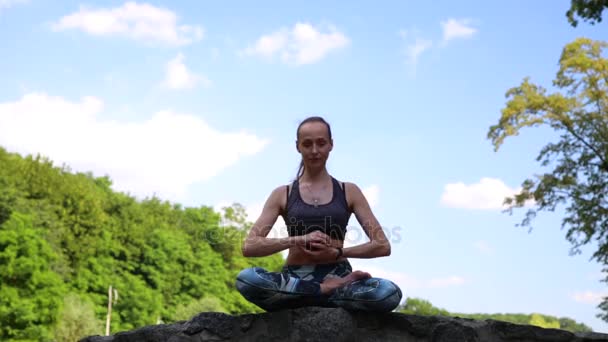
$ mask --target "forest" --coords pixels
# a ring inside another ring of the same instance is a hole
[[[187,319],[200,312],[216,311],[234,314],[263,312],[259,308],[245,300],[234,288],[234,278],[241,269],[255,265],[276,271],[281,268],[284,259],[279,254],[261,258],[246,258],[241,255],[241,243],[250,224],[241,205],[235,204],[218,213],[208,206],[189,208],[154,197],[139,200],[129,194],[113,191],[110,177],[96,177],[91,173],[74,172],[66,165],[59,166],[43,156],[21,156],[0,147],[0,329],[0,340],[27,341],[72,341],[87,335],[104,334],[108,308],[108,288],[116,289],[111,318],[111,333],[159,323],[168,323]],[[487,318],[576,331],[591,331],[588,327],[568,318],[559,318],[535,314],[506,314],[498,315],[450,313],[422,299],[408,298],[407,302],[395,311],[425,315],[447,315],[483,319]]]

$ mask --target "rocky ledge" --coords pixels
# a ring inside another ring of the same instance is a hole
[[[93,336],[82,339],[81,342],[159,342],[240,341],[378,341],[431,341],[435,342],[450,341],[608,341],[608,334],[592,333],[576,333],[555,329],[545,329],[533,326],[513,324],[494,320],[481,321],[469,319],[438,316],[422,316],[393,313],[376,314],[361,312],[350,312],[340,308],[308,307],[304,308],[257,314],[231,315],[212,312],[201,313],[190,320],[176,323],[150,326],[127,332],[122,332],[112,336]]]

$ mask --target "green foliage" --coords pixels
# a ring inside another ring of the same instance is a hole
[[[49,329],[55,324],[61,305],[63,295],[65,288],[59,276],[50,270],[49,266],[55,257],[55,253],[44,239],[42,230],[32,227],[32,221],[28,216],[14,212],[8,220],[0,226],[0,340],[12,339],[35,340],[48,338],[50,334]]]
[[[593,331],[589,327],[582,323],[578,323],[570,318],[562,317],[560,318],[559,319],[560,329],[567,330],[573,332],[589,332]]]
[[[96,335],[102,335],[104,322],[95,316],[95,312],[91,303],[80,298],[76,294],[70,293],[64,299],[63,308],[58,321],[54,336],[57,342],[70,341],[77,341],[87,336]]]
[[[529,324],[532,325],[544,328],[552,328],[559,329],[560,325],[559,321],[555,318],[546,319],[543,315],[536,313],[534,313],[530,315],[530,319]]]
[[[580,253],[580,247],[590,242],[594,237],[599,246],[592,257],[603,264],[608,266],[608,164],[608,59],[603,56],[604,49],[608,47],[608,43],[580,38],[564,47],[560,60],[560,67],[553,84],[559,91],[549,94],[543,87],[533,84],[526,78],[520,86],[510,89],[507,93],[508,101],[497,124],[490,127],[488,135],[497,151],[508,136],[517,136],[524,127],[548,126],[559,133],[559,139],[542,148],[537,158],[543,167],[552,167],[552,170],[525,180],[521,192],[505,201],[510,207],[508,212],[532,202],[534,206],[528,210],[521,224],[527,227],[539,211],[554,211],[559,205],[565,205],[566,212],[561,227],[567,227],[566,239],[572,243],[572,253]],[[599,316],[608,322],[608,299],[599,306],[605,313]]]
[[[188,320],[198,314],[202,312],[218,312],[227,313],[227,310],[223,308],[221,302],[217,298],[211,297],[206,297],[186,304],[180,304],[177,308],[174,315],[170,321],[174,322],[177,321]]]
[[[566,13],[569,22],[572,26],[576,27],[579,21],[575,19],[575,15],[576,15],[586,21],[588,21],[593,25],[602,21],[602,13],[605,8],[608,8],[608,0],[571,0],[571,7]]]
[[[536,313],[528,314],[487,314],[475,313],[471,314],[457,313],[453,313],[441,308],[436,307],[426,300],[418,298],[407,298],[406,303],[395,310],[398,312],[408,314],[413,314],[429,316],[437,316],[435,315],[466,318],[478,320],[485,320],[490,319],[525,325],[533,325],[545,328],[553,328],[565,330],[573,332],[590,332],[593,330],[585,325],[577,322],[569,318],[560,318]]]
[[[244,258],[239,251],[249,225],[242,206],[236,204],[218,213],[209,207],[186,208],[154,198],[139,201],[128,195],[111,191],[111,181],[106,177],[96,178],[89,174],[75,174],[65,167],[54,167],[50,161],[40,157],[19,157],[0,148],[0,185],[4,191],[0,195],[0,341],[48,341],[53,337],[58,341],[76,340],[81,336],[101,333],[107,313],[108,288],[111,284],[119,294],[112,311],[111,334],[163,321],[168,322],[187,319],[201,312],[215,311],[234,314],[262,312],[258,307],[244,299],[235,289],[235,276],[241,269],[255,265],[274,271],[279,271],[284,261],[279,254],[261,258]],[[410,299],[402,312],[426,315],[454,315],[421,299]],[[536,323],[555,325],[556,320],[563,329],[574,331],[590,331],[585,327],[568,318],[555,319],[541,315]],[[522,314],[521,322],[528,324],[531,318]],[[479,320],[489,315],[477,315]]]
[[[53,334],[59,340],[71,340],[83,331],[92,331],[93,318],[104,321],[107,314],[108,287],[112,285],[120,295],[113,307],[111,329],[113,333],[173,319],[176,313],[207,309],[216,301],[215,310],[236,314],[262,311],[246,300],[235,290],[235,276],[243,268],[257,265],[278,271],[284,262],[280,254],[262,258],[244,258],[241,253],[241,244],[247,232],[248,223],[243,219],[244,208],[237,204],[224,209],[224,214],[215,212],[211,207],[187,208],[154,198],[138,200],[126,194],[112,191],[109,177],[94,178],[90,173],[74,173],[65,166],[57,167],[48,159],[38,156],[22,157],[0,148],[0,322],[0,340],[49,341]],[[80,327],[72,318],[76,315],[83,315]]]
[[[402,313],[420,315],[428,316],[431,315],[436,315],[449,316],[449,312],[447,310],[435,307],[428,301],[423,299],[417,298],[407,298],[405,304],[397,310]]]

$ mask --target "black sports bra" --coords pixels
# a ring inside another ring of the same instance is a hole
[[[332,200],[326,204],[315,205],[304,202],[301,197],[299,189],[299,184],[298,179],[294,181],[291,188],[291,193],[289,193],[289,186],[287,186],[287,200],[286,209],[282,214],[286,224],[289,236],[296,236],[305,235],[311,232],[319,230],[330,236],[332,239],[344,240],[351,212],[347,204],[344,183],[341,188],[339,181],[332,177],[333,191]]]

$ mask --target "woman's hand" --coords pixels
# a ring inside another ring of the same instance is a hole
[[[315,245],[325,245],[327,246],[331,244],[331,240],[328,235],[320,231],[315,231],[301,236],[297,236],[295,239],[295,244],[305,250],[310,248],[313,244]]]
[[[335,247],[325,243],[312,242],[305,246],[302,250],[312,261],[320,263],[332,261],[335,261],[338,255],[338,249]]]

